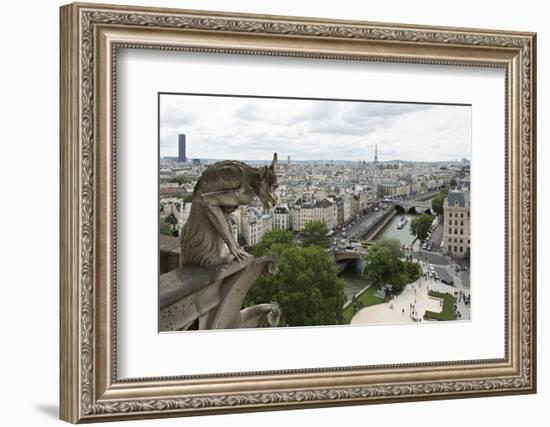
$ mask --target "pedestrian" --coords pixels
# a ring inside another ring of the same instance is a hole
[[[403,307],[402,312],[403,317],[405,313],[405,309]]]

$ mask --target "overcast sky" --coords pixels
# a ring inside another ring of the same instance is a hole
[[[187,157],[244,160],[269,160],[276,151],[282,160],[289,155],[295,160],[374,160],[374,144],[378,144],[378,160],[435,161],[448,161],[453,159],[470,158],[471,132],[471,106],[462,106],[336,101],[250,98],[182,95],[160,95],[160,156],[177,156],[178,134],[186,133]]]

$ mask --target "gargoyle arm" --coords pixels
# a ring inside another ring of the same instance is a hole
[[[223,190],[202,194],[201,198],[206,206],[206,213],[212,225],[218,232],[228,247],[231,254],[238,260],[244,258],[246,254],[238,245],[234,238],[226,216],[221,207],[236,207],[241,203],[237,194],[238,190]]]
[[[203,201],[209,205],[214,206],[224,206],[228,207],[232,206],[236,208],[236,207],[240,205],[249,203],[253,200],[254,196],[252,190],[248,192],[240,187],[236,189],[221,190],[204,193],[200,196]]]

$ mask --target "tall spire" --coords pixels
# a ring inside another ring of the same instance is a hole
[[[376,143],[375,146],[375,150],[374,159],[374,163],[378,163],[377,145]]]

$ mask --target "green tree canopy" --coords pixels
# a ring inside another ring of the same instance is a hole
[[[188,202],[192,202],[193,195],[192,194],[192,193],[177,193],[173,195],[173,197],[183,199],[181,200],[185,203]]]
[[[425,240],[430,230],[432,222],[432,217],[428,214],[425,214],[418,216],[411,221],[410,229],[410,233],[414,236],[420,240]]]
[[[439,192],[437,196],[433,199],[432,200],[432,210],[438,214],[441,215],[443,214],[443,207],[444,199],[447,197],[448,193],[448,188],[445,188]]]
[[[369,249],[365,259],[364,275],[368,282],[374,286],[379,288],[386,284],[391,284],[395,293],[401,292],[406,285],[415,281],[421,276],[422,272],[420,267],[417,263],[413,262],[402,261],[402,252],[400,244],[398,240],[391,239],[379,242],[374,246]]]
[[[336,267],[326,253],[324,249],[316,246],[306,247],[300,247],[282,243],[273,243],[267,254],[273,255],[277,258],[279,273],[273,277],[260,277],[248,293],[244,305],[251,305],[277,301],[281,308],[281,315],[280,326],[304,326],[342,324],[344,322],[343,315],[343,306],[345,301],[344,290],[344,283],[337,275]]]
[[[264,233],[261,240],[252,250],[252,254],[257,257],[263,256],[267,255],[272,246],[276,244],[291,245],[293,240],[293,235],[291,231],[285,230],[271,230]]]
[[[160,234],[172,236],[173,235],[171,226],[168,222],[160,220],[159,223],[159,230]]]
[[[452,178],[451,179],[449,184],[451,188],[455,188],[457,186],[457,182],[455,178],[454,177]]]
[[[317,220],[313,220],[306,223],[304,227],[303,234],[302,244],[304,247],[313,246],[317,246],[322,248],[326,248],[330,247],[330,238],[327,234],[328,230],[326,224],[322,222]]]
[[[378,242],[377,241],[377,246],[386,248],[390,251],[391,255],[393,258],[397,259],[402,258],[403,254],[400,241],[396,239],[384,239]]]
[[[368,282],[377,287],[380,287],[385,284],[390,282],[396,272],[397,260],[392,255],[390,249],[377,245],[370,248],[365,258],[364,275]]]
[[[196,178],[182,175],[177,175],[170,179],[170,182],[173,183],[177,183],[180,185],[186,183],[188,184],[191,183],[196,180]]]

